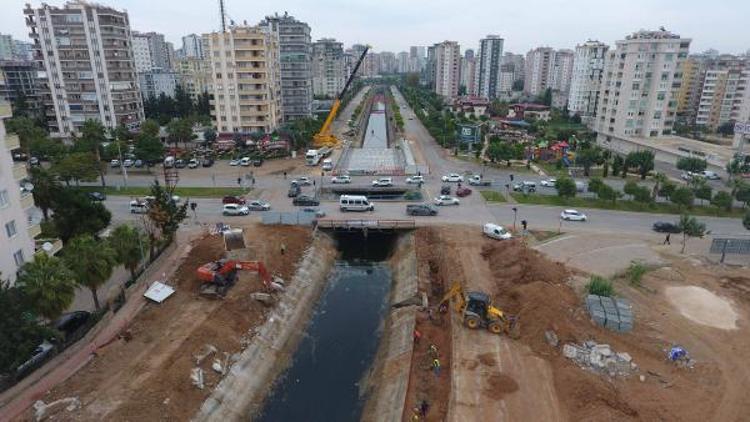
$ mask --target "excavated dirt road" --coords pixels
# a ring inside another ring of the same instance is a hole
[[[188,256],[178,269],[173,280],[168,281],[176,288],[176,293],[160,305],[150,304],[135,318],[128,331],[129,340],[119,340],[103,349],[90,363],[75,375],[49,393],[43,400],[47,402],[66,397],[78,397],[82,404],[81,408],[72,412],[61,409],[54,416],[56,420],[113,420],[117,421],[150,420],[189,420],[222,377],[210,368],[215,356],[223,361],[227,356],[238,352],[252,335],[252,329],[263,321],[268,310],[259,303],[249,298],[249,293],[261,290],[262,284],[256,274],[240,272],[239,280],[223,300],[208,299],[198,294],[199,283],[194,272],[202,264],[220,258],[225,250],[220,236],[212,236],[195,242]],[[245,242],[248,246],[247,259],[263,260],[270,272],[288,280],[310,240],[309,229],[292,226],[269,226],[253,225],[245,230]],[[205,387],[202,391],[190,383],[190,372],[195,366],[195,357],[208,343],[219,349],[216,355],[206,359],[200,365],[205,375]],[[287,251],[281,256],[279,245],[283,242]],[[32,419],[32,412],[27,412],[27,418]]]

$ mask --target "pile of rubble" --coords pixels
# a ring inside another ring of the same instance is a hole
[[[570,343],[564,345],[562,351],[564,356],[572,360],[582,368],[594,371],[600,373],[607,374],[612,377],[619,376],[629,376],[639,368],[632,360],[631,356],[625,352],[615,352],[608,344],[598,344],[593,341],[586,341],[582,345],[578,345]]]

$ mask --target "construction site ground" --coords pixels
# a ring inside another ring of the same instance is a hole
[[[46,403],[66,397],[77,397],[82,404],[78,410],[53,409],[55,420],[190,420],[222,376],[210,368],[216,357],[223,363],[227,357],[240,351],[254,334],[253,329],[263,321],[269,310],[249,297],[250,293],[262,290],[263,286],[257,274],[240,271],[238,281],[224,299],[212,299],[200,295],[196,269],[202,264],[221,258],[225,250],[221,236],[209,236],[194,242],[188,255],[169,282],[177,291],[162,304],[149,304],[137,316],[120,339],[99,350],[96,357],[75,375],[49,392],[43,399]],[[293,226],[271,226],[253,225],[245,228],[246,259],[263,261],[271,274],[276,274],[287,280],[291,278],[297,263],[311,239],[309,229]],[[201,390],[192,384],[190,374],[196,363],[195,355],[199,355],[208,344],[217,348],[216,354],[207,358],[200,364],[205,376],[205,388]],[[26,419],[33,419],[33,410],[26,413]],[[281,243],[286,246],[285,254],[281,254]]]
[[[744,420],[750,412],[750,402],[742,385],[750,376],[746,363],[750,357],[747,317],[750,306],[750,280],[746,268],[716,266],[703,258],[679,256],[679,248],[657,246],[658,241],[623,239],[624,250],[633,250],[636,243],[650,251],[658,268],[646,274],[640,287],[632,287],[622,278],[615,281],[617,295],[631,300],[636,320],[633,332],[621,334],[593,325],[583,305],[584,285],[589,270],[602,271],[603,264],[578,258],[574,270],[562,264],[581,251],[555,237],[543,249],[549,253],[556,240],[562,250],[554,248],[556,262],[518,240],[500,242],[484,238],[477,230],[456,226],[418,230],[417,236],[420,288],[427,289],[433,280],[461,280],[467,289],[490,292],[499,307],[520,318],[520,339],[464,328],[453,309],[451,328],[430,322],[424,312],[418,315],[417,327],[423,331],[422,342],[415,346],[405,417],[411,417],[411,409],[423,399],[432,404],[426,420],[681,420]],[[587,340],[608,344],[617,352],[627,352],[638,367],[629,377],[615,377],[580,368],[560,352],[564,343],[582,343]],[[451,386],[433,375],[424,361],[429,341],[435,341],[450,360]],[[695,362],[693,369],[670,363],[665,356],[673,344],[684,347]],[[560,340],[556,348],[545,341],[545,331],[553,330]],[[617,260],[605,271],[612,274],[622,271],[623,263]],[[616,244],[603,238],[598,241],[617,253]],[[736,317],[736,328],[726,330],[726,320]],[[669,288],[685,288],[678,297]],[[452,341],[445,342],[446,333]]]

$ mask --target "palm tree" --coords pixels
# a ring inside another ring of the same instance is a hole
[[[120,225],[114,229],[108,239],[109,245],[115,256],[116,262],[125,266],[130,272],[131,278],[135,278],[135,272],[143,257],[143,253],[142,244],[146,242],[140,230],[126,225]]]
[[[65,252],[65,260],[68,266],[76,276],[78,285],[89,288],[92,294],[96,310],[100,310],[100,306],[97,293],[97,289],[109,279],[117,262],[114,253],[108,244],[96,240],[90,235],[84,235],[75,238],[68,243]]]
[[[21,288],[28,297],[36,313],[50,320],[57,318],[72,304],[75,296],[76,283],[75,274],[67,267],[63,261],[55,257],[51,257],[45,254],[39,254],[34,260],[25,264],[22,268],[16,284]]]
[[[53,206],[55,192],[61,188],[60,184],[53,173],[41,167],[35,167],[31,169],[31,183],[35,186],[32,192],[34,199],[35,205],[41,209],[43,214],[44,220],[48,221],[49,215],[49,211]]]

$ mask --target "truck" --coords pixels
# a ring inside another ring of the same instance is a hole
[[[468,180],[470,185],[477,186],[490,186],[492,181],[488,180],[483,180],[481,176],[479,175],[473,175]]]
[[[321,160],[326,157],[330,156],[333,150],[329,147],[323,147],[319,149],[311,149],[307,151],[305,155],[306,163],[309,166],[314,166],[318,165]]]

